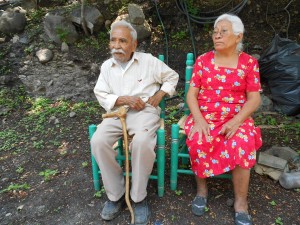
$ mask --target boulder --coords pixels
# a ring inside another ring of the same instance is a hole
[[[87,26],[92,34],[95,32],[100,30],[104,23],[104,19],[103,16],[98,9],[92,6],[85,6],[84,14],[86,22],[87,22]],[[71,16],[72,22],[76,23],[80,25],[81,25],[81,9],[80,7],[75,9],[71,12]]]
[[[128,6],[129,22],[132,24],[139,25],[143,25],[145,20],[145,16],[142,9],[139,5],[133,4],[129,4]]]
[[[26,23],[25,11],[20,7],[17,7],[13,8],[9,8],[1,14],[0,19],[0,32],[1,32],[8,35],[8,34],[12,34],[21,32],[24,30]]]
[[[49,38],[56,43],[61,44],[62,42],[71,43],[71,44],[77,41],[77,40],[79,36],[75,28],[75,27],[70,20],[62,16],[58,15],[54,15],[47,13],[44,20],[44,29]]]

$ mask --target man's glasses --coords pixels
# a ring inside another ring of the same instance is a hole
[[[222,37],[227,35],[229,32],[230,31],[224,29],[220,31],[213,30],[212,32],[212,36],[214,37],[218,35],[219,34],[221,35],[219,36],[223,36]]]

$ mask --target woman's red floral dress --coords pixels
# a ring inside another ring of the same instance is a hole
[[[195,63],[190,85],[200,89],[198,96],[198,103],[202,114],[210,126],[210,140],[199,140],[197,132],[192,139],[186,141],[189,151],[192,168],[193,172],[199,177],[204,178],[221,174],[234,169],[236,165],[249,169],[255,165],[256,161],[256,151],[261,147],[262,143],[260,129],[254,126],[254,122],[252,118],[246,119],[232,138],[226,140],[224,135],[219,134],[223,124],[235,116],[241,109],[247,100],[246,96],[246,92],[256,92],[261,91],[258,62],[255,58],[243,52],[239,54],[239,59],[237,68],[228,68],[215,66],[214,59],[214,50],[198,57]],[[192,115],[189,115],[185,124],[185,132],[188,134],[194,123]]]

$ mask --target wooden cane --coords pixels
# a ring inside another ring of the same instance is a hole
[[[131,224],[134,224],[134,220],[135,221],[133,209],[130,202],[129,197],[129,161],[128,144],[128,140],[126,124],[126,114],[128,110],[128,106],[122,106],[115,111],[114,112],[108,113],[102,115],[102,118],[106,118],[117,117],[120,119],[122,125],[122,129],[124,138],[125,150],[125,170],[126,174],[125,193],[125,200],[131,215]]]

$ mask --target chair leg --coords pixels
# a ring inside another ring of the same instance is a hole
[[[123,138],[119,138],[118,142],[117,143],[118,156],[124,156],[124,149],[123,142]],[[121,159],[119,160],[118,161],[119,164],[122,168],[123,164],[123,160]]]
[[[176,190],[177,186],[177,179],[178,173],[177,175],[178,165],[178,158],[179,140],[179,126],[178,124],[174,124],[172,125],[171,136],[172,141],[171,146],[171,165],[170,186],[171,190]]]
[[[158,191],[158,195],[159,197],[163,197],[164,193],[164,185],[165,167],[165,132],[163,129],[159,129],[157,132],[157,175]]]
[[[100,191],[100,184],[99,169],[98,165],[93,155],[92,154],[92,150],[91,152],[92,168],[93,179],[94,187],[96,191]],[[89,128],[89,135],[90,141],[97,128],[97,126],[95,125],[90,125]],[[90,149],[91,151],[91,148]]]

